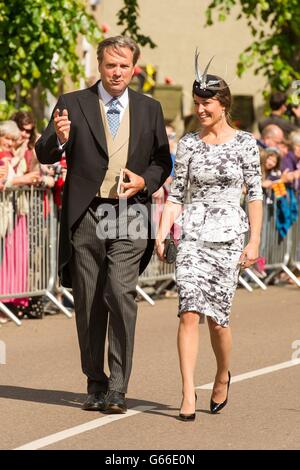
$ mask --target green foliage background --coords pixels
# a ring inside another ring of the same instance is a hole
[[[0,115],[2,119],[10,115],[15,108],[22,109],[27,109],[31,90],[39,85],[41,90],[41,99],[45,99],[47,89],[56,96],[59,89],[59,84],[68,74],[75,82],[82,72],[76,49],[79,34],[83,35],[92,43],[98,42],[102,39],[102,35],[93,17],[87,13],[85,0],[0,0],[0,79],[4,81],[6,86],[6,102],[0,104]]]
[[[123,8],[119,11],[117,15],[119,20],[117,24],[119,25],[126,26],[122,32],[123,35],[128,35],[138,43],[142,46],[148,45],[152,48],[156,47],[156,45],[149,36],[141,34],[137,21],[139,14],[139,6],[137,0],[123,0]]]
[[[32,90],[39,88],[40,100],[45,100],[47,90],[56,96],[62,82],[68,75],[75,83],[83,72],[76,50],[79,36],[85,36],[90,43],[99,43],[103,36],[92,15],[87,12],[87,0],[0,0],[0,80],[5,81],[7,102],[0,103],[0,118],[6,118],[16,109],[28,109]],[[300,0],[212,0],[206,11],[207,25],[211,25],[216,14],[219,21],[224,21],[232,12],[233,7],[238,6],[241,12],[237,18],[246,17],[250,29],[253,36],[253,41],[246,50],[240,54],[237,70],[239,77],[250,67],[255,66],[255,73],[261,73],[266,76],[271,89],[287,90],[293,82],[300,79]],[[123,6],[117,14],[118,24],[124,27],[122,33],[130,36],[142,46],[149,45],[152,49],[155,45],[150,37],[142,35],[138,26],[139,6],[138,0],[123,0]]]
[[[224,21],[232,12],[232,8],[239,4],[241,13],[236,18],[240,19],[243,15],[246,19],[254,40],[240,55],[237,70],[239,77],[250,67],[255,66],[255,73],[260,73],[266,76],[270,87],[266,94],[272,89],[285,91],[291,87],[293,93],[293,83],[300,78],[300,0],[212,0],[206,11],[207,25],[213,24],[213,15],[217,15],[219,21]]]

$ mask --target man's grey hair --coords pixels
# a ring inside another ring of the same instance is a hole
[[[293,148],[296,145],[300,145],[300,129],[294,131],[289,134],[289,139],[292,146]]]
[[[274,137],[278,136],[278,134],[283,135],[283,132],[281,128],[275,124],[269,124],[263,129],[261,134],[263,138],[270,137]]]
[[[128,48],[132,51],[133,55],[133,65],[136,64],[140,56],[140,51],[139,47],[135,41],[130,38],[126,36],[114,36],[116,37],[111,37],[104,40],[98,45],[97,52],[97,58],[100,65],[103,59],[104,50],[109,47],[111,47],[117,50],[121,48]]]
[[[11,120],[7,120],[5,121],[1,121],[0,124],[0,137],[6,136],[8,135],[17,140],[20,136],[20,130],[15,122]]]

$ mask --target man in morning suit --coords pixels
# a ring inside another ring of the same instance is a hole
[[[113,236],[103,237],[98,229],[102,208],[112,207],[115,212],[117,226],[121,225],[121,204],[126,200],[128,209],[138,203],[143,210],[151,207],[151,196],[164,182],[171,172],[171,161],[161,106],[157,101],[128,88],[140,52],[136,43],[128,37],[117,36],[106,39],[98,45],[97,54],[101,79],[90,88],[62,95],[59,99],[48,126],[36,144],[36,152],[40,162],[50,164],[59,160],[65,151],[67,162],[67,175],[64,188],[60,235],[59,258],[59,272],[62,285],[73,288],[77,329],[81,354],[82,369],[87,378],[87,398],[82,408],[86,410],[97,410],[112,413],[124,413],[127,409],[125,396],[131,371],[137,308],[135,300],[138,276],[145,268],[152,254],[154,242],[148,234],[148,221],[144,221],[146,237],[125,236],[116,230]],[[117,186],[121,168],[123,168],[128,182],[122,183],[123,193],[119,198]],[[105,341],[108,328],[108,355],[109,377],[104,370]]]

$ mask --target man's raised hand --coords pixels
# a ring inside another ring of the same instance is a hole
[[[60,143],[63,144],[67,142],[69,138],[71,123],[68,118],[68,113],[67,109],[63,109],[62,114],[61,116],[60,114],[60,110],[56,109],[54,113],[54,125],[56,133]]]

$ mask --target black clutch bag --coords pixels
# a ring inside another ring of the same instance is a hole
[[[164,242],[164,258],[166,263],[171,264],[175,262],[177,253],[177,248],[175,242],[173,238],[169,238],[171,239],[166,239]]]

